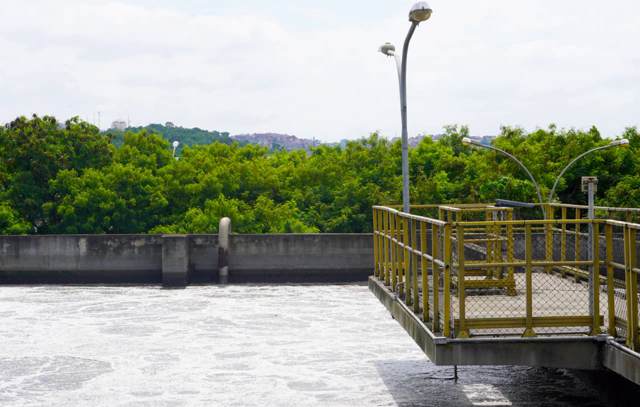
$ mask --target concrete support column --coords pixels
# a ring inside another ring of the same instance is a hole
[[[185,287],[189,282],[189,264],[190,264],[188,239],[186,235],[162,235],[162,278],[163,286],[176,287]]]

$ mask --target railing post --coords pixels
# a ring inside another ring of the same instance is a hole
[[[549,223],[545,225],[545,247],[546,261],[551,262],[553,259],[553,242],[554,238],[553,233],[553,223]],[[546,205],[547,210],[545,211],[547,216],[547,220],[554,220],[554,208],[550,205]],[[552,266],[545,266],[545,273],[551,273],[553,268]]]
[[[378,231],[378,210],[374,207],[372,212],[373,220],[373,243],[374,265],[374,276],[378,279],[380,276],[379,252],[378,242],[379,244]]]
[[[409,232],[409,220],[405,214],[402,218],[403,232],[403,243],[404,245],[403,256],[402,275],[401,279],[403,283],[400,290],[400,298],[403,294],[403,288],[405,291],[405,303],[410,306],[411,302],[411,296],[410,261],[410,256],[411,254],[409,249],[410,245]]]
[[[610,336],[617,337],[615,306],[614,268],[612,264],[614,260],[613,253],[613,226],[607,223],[605,227],[606,248],[607,284],[608,314],[608,332]]]
[[[639,348],[638,337],[638,279],[635,270],[637,262],[636,255],[636,230],[629,227],[625,227],[626,231],[625,234],[626,240],[625,244],[627,248],[626,271],[625,275],[627,307],[627,345],[630,349],[635,350]]]
[[[567,227],[566,220],[567,222],[567,208],[562,206],[561,211],[561,251],[561,261],[565,261],[567,258]],[[563,278],[566,275],[565,268],[561,266],[561,274]]]
[[[439,285],[439,266],[433,260],[431,266],[432,273],[433,307],[433,322],[432,326],[434,332],[439,332]],[[440,226],[434,224],[432,227],[432,255],[433,259],[441,259],[439,242],[440,236]]]
[[[533,326],[533,306],[532,293],[533,289],[532,284],[532,257],[533,253],[532,236],[532,226],[528,222],[525,227],[525,260],[526,282],[526,328],[523,334],[523,337],[532,337],[536,336]]]
[[[423,321],[426,322],[429,320],[429,291],[428,270],[428,266],[427,259],[424,257],[427,253],[427,234],[428,224],[421,221],[420,226],[420,244],[421,248],[420,250],[421,254],[420,258],[422,282],[422,299]],[[434,238],[432,234],[432,242]]]
[[[581,255],[580,257],[581,247],[580,243],[581,237],[580,239],[581,224],[577,222],[575,226],[574,251],[574,255],[575,253],[574,259],[579,262]],[[581,212],[580,208],[575,208],[575,218],[577,221],[581,220]],[[574,272],[574,278],[576,282],[579,282],[579,274]]]
[[[600,251],[599,236],[599,223],[592,219],[593,224],[591,225],[593,230],[592,247],[593,260],[592,269],[592,307],[591,311],[592,315],[593,323],[591,335],[598,335],[601,333],[600,312],[600,256],[599,249]]]
[[[507,261],[511,263],[514,262],[514,246],[513,225],[508,223],[507,228]],[[515,283],[514,270],[514,266],[508,266],[508,278],[511,285],[507,289],[507,295],[512,296],[517,295]],[[507,215],[507,221],[513,221],[513,212],[508,210]]]
[[[377,226],[380,231],[378,235],[378,260],[380,265],[379,268],[379,279],[384,282],[385,280],[385,274],[386,266],[384,258],[385,250],[384,245],[386,238],[386,232],[384,224],[384,217],[385,211],[381,209],[378,209]]]
[[[393,212],[390,216],[390,228],[391,238],[390,242],[391,248],[391,283],[392,291],[396,293],[398,281],[398,248],[399,234],[397,228],[397,213]]]
[[[381,241],[382,247],[382,258],[383,266],[382,273],[383,271],[382,279],[384,282],[385,286],[389,286],[390,282],[390,274],[389,270],[390,264],[390,256],[389,233],[388,211],[381,211],[381,220],[383,233],[383,237]]]
[[[459,302],[459,327],[458,338],[469,338],[469,333],[466,327],[465,290],[465,266],[464,243],[464,227],[458,223],[457,228],[457,251],[458,257],[457,278]]]
[[[445,265],[444,270],[443,305],[444,311],[443,330],[443,334],[446,338],[451,336],[451,277],[452,255],[452,243],[451,245],[452,233],[451,226],[448,222],[445,226],[444,241],[444,261]]]
[[[491,214],[492,212],[487,209],[484,213],[485,215],[485,220],[486,224],[485,229],[486,241],[485,245],[486,251],[486,262],[490,263],[494,263],[494,251],[492,239],[494,230],[492,225],[489,223],[493,220]],[[487,278],[493,278],[495,273],[494,267],[490,267],[485,270],[486,272]]]
[[[414,313],[419,313],[420,309],[419,293],[418,288],[418,282],[417,271],[418,273],[417,262],[418,257],[413,250],[417,250],[417,221],[411,218],[410,223],[411,246],[412,252],[411,250],[410,254],[411,279],[413,298],[412,302]]]

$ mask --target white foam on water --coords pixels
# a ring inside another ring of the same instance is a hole
[[[427,364],[427,359],[364,286],[216,286],[190,288],[183,290],[164,290],[154,287],[0,287],[0,343],[0,405],[224,405],[394,405],[394,400],[379,374],[377,363],[384,360],[410,361]]]
[[[453,374],[451,367],[435,367],[364,285],[331,285],[313,286],[295,285],[261,286],[192,286],[183,290],[164,290],[157,287],[0,287],[0,406],[349,406],[471,406],[534,405],[537,399],[555,406],[581,406],[597,400],[597,394],[585,388],[571,376],[552,371],[517,367],[460,367],[460,382],[445,379]]]
[[[473,406],[511,406],[512,404],[502,393],[501,391],[491,384],[485,384],[478,383],[474,384],[466,384],[462,386],[463,391]]]

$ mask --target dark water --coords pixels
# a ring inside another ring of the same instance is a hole
[[[0,406],[21,406],[398,406],[575,406],[640,405],[640,393],[636,387],[614,375],[519,367],[460,367],[458,381],[451,380],[454,369],[434,366],[363,285],[339,285],[335,286],[259,286],[193,287],[183,290],[163,290],[156,287],[0,287]]]

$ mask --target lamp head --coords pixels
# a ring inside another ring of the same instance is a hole
[[[465,136],[462,140],[463,145],[468,146],[474,144],[472,140],[470,138],[466,137]]]
[[[386,42],[386,43],[380,46],[378,51],[387,56],[394,56],[395,54],[395,47],[392,43]]]
[[[178,147],[180,143],[178,143],[180,142],[176,140],[175,142],[174,140],[172,144],[174,149]]]
[[[425,2],[421,1],[414,4],[411,9],[409,15],[409,20],[413,23],[419,23],[427,20],[431,17],[432,13],[432,8]]]
[[[629,146],[630,143],[628,139],[620,139],[622,140],[617,140],[612,142],[610,145],[613,146],[620,146],[625,147]]]

